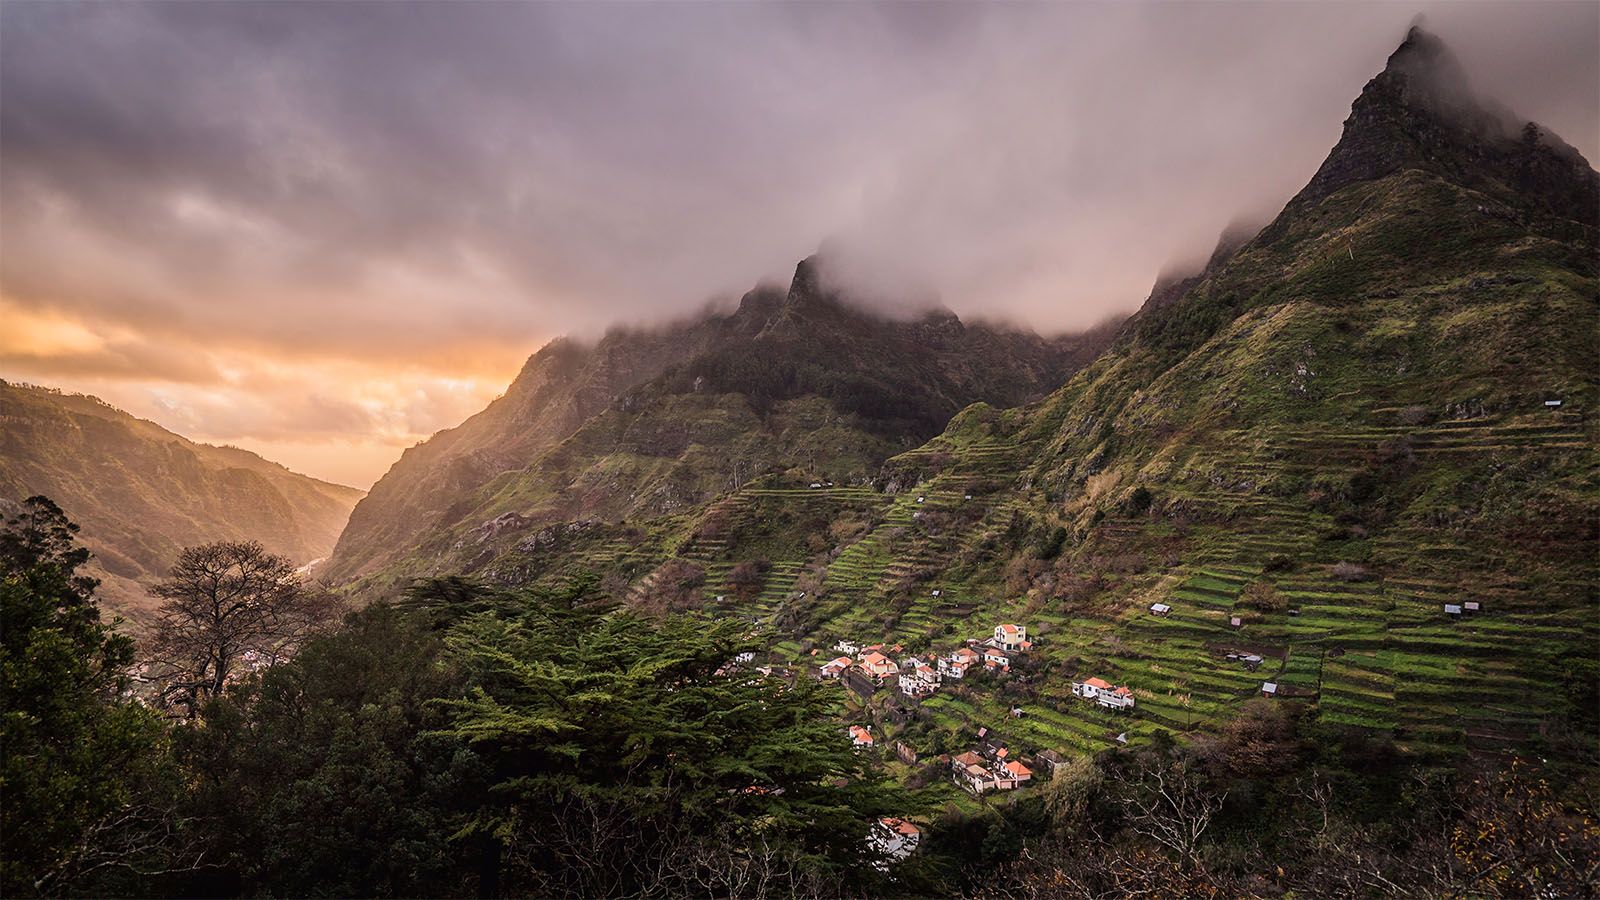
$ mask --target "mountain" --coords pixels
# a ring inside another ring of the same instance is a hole
[[[773,657],[803,664],[841,638],[943,652],[1001,622],[1024,622],[1037,646],[1009,680],[952,686],[904,712],[880,694],[853,714],[922,753],[956,745],[980,726],[1004,728],[1014,748],[1089,751],[1217,724],[1271,682],[1277,697],[1302,701],[1316,722],[1420,759],[1520,747],[1576,758],[1594,748],[1600,707],[1600,575],[1595,567],[1600,478],[1594,410],[1600,378],[1599,175],[1559,138],[1476,97],[1445,45],[1414,29],[1355,102],[1341,138],[1310,183],[1252,238],[1226,235],[1201,273],[1163,280],[1106,351],[1043,401],[1016,409],[970,406],[927,444],[891,458],[867,484],[810,485],[799,473],[770,474],[696,511],[619,525],[543,529],[477,571],[502,580],[556,579],[582,569],[604,571],[638,603],[703,604],[774,629]],[[1133,688],[1138,710],[1121,716],[1074,698],[1070,681],[1091,675]]]
[[[271,551],[305,564],[327,557],[362,491],[300,475],[245,450],[196,443],[114,408],[93,397],[0,380],[0,508],[37,494],[47,495],[83,528],[82,540],[94,554],[91,573],[104,580],[100,593],[111,610],[136,620],[152,606],[145,588],[163,575],[183,547],[223,539],[260,541]]]
[[[822,259],[802,261],[787,289],[759,287],[743,297],[737,309],[654,330],[616,330],[591,347],[562,339],[534,354],[505,395],[468,421],[409,450],[357,507],[324,574],[331,580],[387,592],[414,576],[486,568],[524,532],[573,521],[582,527],[687,513],[766,472],[795,471],[839,482],[866,482],[886,458],[935,436],[955,412],[976,401],[1010,406],[1041,396],[1097,353],[1110,336],[1109,328],[1054,340],[1017,330],[963,323],[948,311],[931,311],[905,321],[883,317],[857,306],[825,277]]]

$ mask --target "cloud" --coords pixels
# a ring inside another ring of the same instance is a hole
[[[778,277],[826,242],[845,270],[886,297],[935,295],[961,315],[1017,319],[1044,331],[1082,327],[1135,306],[1167,262],[1202,256],[1230,220],[1269,216],[1317,169],[1363,83],[1378,71],[1419,7],[1461,57],[1479,89],[1560,133],[1593,161],[1600,150],[1600,9],[1592,4],[636,4],[246,3],[3,4],[0,8],[0,285],[6,316],[91,324],[98,344],[10,349],[0,366],[49,366],[87,378],[230,384],[235,392],[271,393],[227,380],[229,351],[321,371],[341,359],[355,372],[429,370],[435,377],[421,395],[400,401],[406,431],[443,421],[458,406],[448,384],[507,369],[550,335],[593,334],[618,321],[662,321]],[[312,430],[354,425],[334,408],[301,411]]]

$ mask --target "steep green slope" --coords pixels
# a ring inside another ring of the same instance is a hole
[[[866,483],[885,459],[936,435],[953,414],[975,400],[1013,405],[1040,396],[1097,353],[1111,333],[1104,329],[1074,338],[1044,339],[1032,334],[964,324],[947,312],[930,313],[909,321],[887,320],[856,308],[821,279],[816,259],[801,263],[787,292],[757,289],[735,311],[652,334],[651,363],[634,363],[645,351],[626,336],[608,338],[598,351],[614,361],[598,386],[583,362],[558,375],[542,350],[507,396],[465,425],[412,450],[356,511],[327,574],[371,594],[389,593],[414,576],[458,571],[500,573],[521,570],[520,558],[541,527],[563,522],[618,523],[688,513],[765,474],[788,472],[794,477]],[[617,371],[659,373],[629,386]],[[565,399],[579,390],[590,400],[581,406]],[[570,350],[582,362],[590,351]],[[544,380],[532,387],[529,372]]]
[[[1596,220],[1600,180],[1580,156],[1536,126],[1506,127],[1503,114],[1472,99],[1447,51],[1433,37],[1414,31],[1355,103],[1343,137],[1313,181],[1251,242],[1217,254],[1203,274],[1159,290],[1112,348],[1043,403],[1024,409],[969,408],[937,438],[890,461],[871,486],[819,488],[773,476],[697,513],[638,525],[632,534],[554,535],[497,575],[526,579],[606,566],[632,576],[635,599],[716,602],[777,629],[776,655],[801,661],[842,637],[945,651],[1003,621],[1026,622],[1039,645],[1013,678],[943,689],[908,716],[873,706],[890,735],[928,752],[998,724],[1020,749],[1095,750],[1164,730],[1207,728],[1273,681],[1283,695],[1311,703],[1322,721],[1384,735],[1414,754],[1538,744],[1548,753],[1592,751],[1600,686],[1600,580],[1594,556],[1600,512],[1600,464],[1591,412],[1600,375]],[[1069,680],[1093,674],[1134,687],[1139,707],[1118,716],[1072,698]],[[1483,610],[1458,618],[1444,608],[1471,600]],[[1264,656],[1260,670],[1249,670],[1229,652]],[[1158,600],[1174,607],[1165,618],[1147,612]]]
[[[144,588],[163,574],[184,546],[225,539],[261,541],[269,550],[305,564],[328,556],[361,491],[300,475],[242,449],[198,444],[107,405],[95,398],[0,380],[0,506],[40,493],[50,497],[83,527],[83,541],[95,554],[91,572],[105,581],[101,593],[113,611],[135,619],[150,603]]]

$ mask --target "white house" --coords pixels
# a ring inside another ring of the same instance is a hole
[[[1462,614],[1462,607],[1457,604],[1444,604],[1443,608],[1446,615],[1459,616]]]
[[[881,859],[873,865],[881,871],[886,871],[889,863],[904,859],[916,850],[920,842],[921,832],[919,827],[903,819],[892,817],[884,817],[875,822],[868,835],[868,846]]]
[[[855,749],[871,748],[874,743],[874,739],[868,727],[857,725],[851,725],[848,731],[852,744]]]
[[[1172,606],[1162,603],[1154,603],[1148,608],[1151,613],[1158,616],[1165,616],[1172,611]]]
[[[1003,672],[1008,672],[1011,664],[1011,652],[995,647],[989,647],[984,650],[983,659],[985,667]]]
[[[899,687],[904,696],[913,697],[930,695],[936,691],[940,682],[939,672],[915,656],[900,661]]]
[[[835,644],[834,649],[841,653],[854,655],[860,651],[860,645],[852,641],[842,639]]]
[[[1124,686],[1114,686],[1099,677],[1092,677],[1082,682],[1074,682],[1072,687],[1073,693],[1085,699],[1093,700],[1103,706],[1114,709],[1127,709],[1135,706],[1135,699],[1130,689]]]
[[[938,671],[941,676],[954,679],[960,679],[964,678],[968,670],[980,660],[980,655],[970,648],[962,647],[945,657],[938,658]]]
[[[820,676],[827,678],[838,678],[853,664],[853,660],[847,656],[842,656],[829,661],[820,667]]]
[[[1019,761],[1011,760],[1002,763],[995,768],[996,784],[997,789],[1010,789],[1018,787],[1032,779],[1032,771]]]
[[[967,751],[952,758],[952,780],[958,785],[975,794],[980,794],[995,787],[994,777],[982,756],[973,751]]]
[[[1261,689],[1261,695],[1271,697],[1276,696],[1278,692],[1278,684],[1271,682],[1264,682]]]

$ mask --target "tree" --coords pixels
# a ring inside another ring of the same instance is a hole
[[[94,892],[89,881],[112,870],[134,869],[159,851],[166,817],[152,813],[148,788],[162,772],[164,738],[160,720],[124,696],[129,683],[126,670],[133,660],[133,642],[102,622],[94,599],[95,579],[77,573],[90,555],[73,541],[78,529],[52,501],[36,495],[0,531],[0,767],[0,847],[0,895],[13,896],[69,891]]]
[[[271,667],[208,702],[200,719],[177,727],[173,741],[194,793],[190,813],[204,828],[195,829],[218,870],[171,893],[194,896],[471,896],[472,857],[449,840],[468,810],[481,801],[477,758],[457,740],[432,731],[443,723],[430,700],[461,695],[459,674],[444,657],[444,642],[427,617],[379,604],[348,617],[337,632],[311,640],[291,660]]]
[[[525,612],[513,620],[484,615],[467,621],[446,636],[473,688],[464,699],[439,702],[450,718],[449,734],[468,742],[495,772],[490,798],[461,835],[494,841],[503,849],[499,890],[536,895],[619,896],[793,893],[848,874],[872,879],[865,855],[866,824],[875,816],[912,812],[865,755],[855,752],[831,714],[834,700],[813,684],[717,673],[739,650],[749,648],[740,623],[682,614],[649,619],[627,609],[603,612],[531,599]],[[498,887],[492,875],[480,884],[488,892]]]
[[[1181,754],[1171,760],[1152,755],[1141,758],[1131,789],[1121,798],[1131,830],[1176,853],[1183,863],[1199,869],[1199,845],[1213,818],[1222,808],[1227,795],[1227,790],[1216,791],[1208,787],[1192,762]]]
[[[170,704],[181,704],[192,718],[207,698],[217,696],[244,667],[260,668],[289,657],[310,637],[332,624],[335,602],[331,595],[304,586],[288,559],[270,554],[257,542],[221,542],[185,549],[165,580],[151,591],[163,599],[152,645],[155,678],[162,683],[162,699]]]

